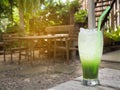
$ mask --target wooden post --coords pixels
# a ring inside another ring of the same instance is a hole
[[[88,5],[88,28],[91,29],[95,28],[95,11],[94,13],[95,10],[94,9],[95,5],[94,0],[89,0],[87,1]]]

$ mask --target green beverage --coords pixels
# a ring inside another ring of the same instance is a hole
[[[90,30],[81,28],[80,31],[78,39],[78,45],[80,58],[82,66],[83,76],[83,84],[88,85],[94,85],[99,84],[98,77],[98,71],[101,59],[103,48],[103,36],[101,31],[94,30]]]
[[[83,75],[84,79],[93,79],[98,78],[98,73],[99,61],[101,60],[97,59],[93,59],[88,61],[89,60],[86,60],[82,59],[82,63]]]

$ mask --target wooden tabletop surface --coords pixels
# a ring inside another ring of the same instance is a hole
[[[18,37],[14,37],[12,38],[21,39],[43,39],[56,38],[63,38],[61,37],[66,38],[70,35],[66,34],[56,34],[54,35],[47,35],[35,36],[30,36]]]

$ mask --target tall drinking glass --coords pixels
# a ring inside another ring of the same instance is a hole
[[[86,85],[90,86],[94,86],[99,84],[98,76],[98,72],[101,59],[103,50],[103,35],[101,31],[97,31],[96,29],[92,30],[85,29],[81,28],[79,33],[78,40],[78,45],[80,58],[82,66],[83,76],[83,84]]]

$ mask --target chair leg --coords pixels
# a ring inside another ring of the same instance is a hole
[[[19,53],[19,58],[18,63],[20,66],[21,62],[21,50]]]
[[[32,56],[33,60],[35,60],[35,50],[33,48],[32,52],[33,56],[32,54],[33,58]]]
[[[11,63],[13,63],[13,54],[11,50]]]
[[[54,48],[53,46],[54,52],[53,50],[54,56],[53,55],[54,59],[53,57],[53,63],[55,64],[57,51],[56,49],[57,45],[57,42],[55,38],[54,40]]]
[[[28,59],[31,65],[32,65],[33,55],[33,54],[32,50],[29,50],[30,54],[28,54]],[[29,58],[30,56],[30,60]]]
[[[67,54],[66,57],[68,64],[69,62],[69,51],[67,49],[66,54]]]
[[[5,51],[4,49],[4,62],[6,62],[6,58]]]
[[[26,58],[29,63],[30,60],[30,53],[28,51],[26,54]]]
[[[66,41],[66,55],[67,63],[69,63],[69,43],[67,39]]]
[[[40,48],[39,50],[38,53],[39,51],[38,55],[40,58]]]

